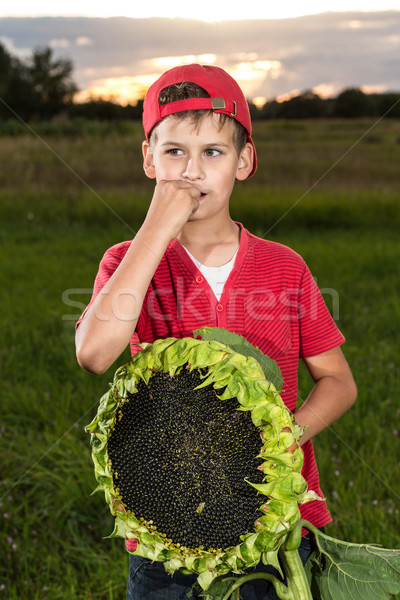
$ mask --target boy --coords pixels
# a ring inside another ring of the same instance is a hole
[[[145,174],[157,183],[145,221],[133,240],[112,246],[104,255],[95,283],[92,300],[79,321],[76,336],[77,360],[82,367],[94,373],[102,373],[117,359],[128,344],[134,354],[139,342],[151,342],[159,338],[193,336],[193,330],[207,325],[223,327],[242,335],[279,363],[284,379],[283,399],[290,410],[296,409],[298,360],[303,359],[315,383],[307,400],[295,413],[296,422],[307,428],[301,439],[305,457],[303,472],[310,488],[321,495],[311,438],[342,415],[355,402],[356,390],[350,370],[340,348],[344,340],[331,317],[304,261],[288,247],[255,237],[229,216],[229,199],[236,179],[242,181],[256,171],[256,152],[251,136],[251,125],[247,102],[237,83],[221,68],[193,64],[174,68],[163,74],[148,90],[144,103],[143,122],[146,138],[142,146]],[[185,598],[195,578],[178,573],[172,578],[166,574],[162,564],[131,555],[127,598]],[[331,520],[325,502],[315,501],[300,508],[304,517],[320,528]],[[243,586],[241,593],[245,599],[277,598],[262,582]],[[304,562],[310,553],[309,541],[305,535],[300,552]]]

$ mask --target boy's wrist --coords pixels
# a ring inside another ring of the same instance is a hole
[[[137,233],[135,239],[139,240],[147,247],[158,255],[161,253],[160,259],[172,239],[174,239],[168,227],[160,227],[159,224],[154,224],[150,223],[145,220],[143,224]]]

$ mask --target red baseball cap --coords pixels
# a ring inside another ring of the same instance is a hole
[[[248,104],[242,90],[234,79],[220,67],[195,64],[190,64],[172,68],[166,72],[150,86],[145,97],[143,111],[143,125],[147,141],[154,126],[166,116],[188,110],[210,109],[217,113],[226,114],[240,123],[247,132],[247,140],[252,146],[254,150],[253,167],[249,177],[253,175],[256,170],[257,162],[255,146],[251,137],[252,129]],[[210,98],[192,98],[171,102],[167,104],[160,105],[158,100],[161,91],[168,86],[183,82],[191,82],[200,86],[209,94]]]

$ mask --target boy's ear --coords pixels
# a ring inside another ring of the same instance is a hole
[[[254,158],[254,151],[253,147],[250,143],[246,143],[240,154],[239,158],[239,162],[236,174],[236,180],[244,180],[248,177],[252,170]]]
[[[151,179],[155,179],[156,177],[153,153],[149,143],[146,139],[142,144],[143,163],[143,167],[146,175]]]

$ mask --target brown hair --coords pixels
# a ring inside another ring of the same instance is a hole
[[[171,85],[161,90],[158,101],[161,106],[175,101],[191,98],[208,98],[211,96],[200,86],[191,82],[183,82]],[[218,113],[220,118],[220,128],[223,128],[228,119],[232,122],[234,127],[233,134],[233,142],[239,156],[247,141],[247,133],[244,127],[237,121],[228,115],[222,113]],[[197,110],[189,110],[176,113],[170,116],[181,119],[190,118],[196,128],[204,117],[215,112],[211,109],[199,109]],[[156,125],[150,134],[150,140],[155,130],[157,126]]]

